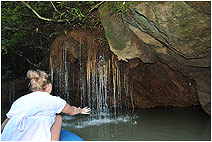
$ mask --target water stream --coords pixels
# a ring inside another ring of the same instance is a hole
[[[113,55],[107,58],[105,58],[104,52],[100,51],[95,48],[90,48],[86,51],[87,47],[84,47],[81,43],[81,38],[80,36],[79,53],[79,58],[77,63],[69,63],[70,53],[67,46],[65,45],[61,47],[61,51],[56,58],[50,58],[51,75],[51,80],[53,84],[53,94],[60,96],[67,101],[67,103],[74,105],[76,104],[80,107],[84,107],[89,106],[92,110],[96,110],[96,113],[107,113],[110,109],[116,114],[117,109],[122,109],[122,107],[132,107],[132,100],[130,100],[129,91],[129,82],[127,73],[125,70],[121,70],[117,58]]]

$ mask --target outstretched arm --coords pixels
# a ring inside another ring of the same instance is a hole
[[[78,108],[74,106],[70,106],[69,104],[66,104],[62,111],[62,112],[70,115],[83,114],[90,114],[90,110],[92,109],[86,107],[81,109],[82,108]]]
[[[6,125],[10,119],[8,118],[6,118],[2,124],[1,127],[1,134],[3,130]]]

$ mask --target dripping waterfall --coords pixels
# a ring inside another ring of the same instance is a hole
[[[124,110],[124,109],[132,107],[132,99],[130,96],[130,86],[129,75],[127,69],[120,69],[120,64],[116,56],[112,54],[108,55],[107,49],[100,46],[90,47],[83,39],[83,43],[80,35],[79,43],[72,47],[73,45],[65,43],[65,39],[62,45],[55,46],[61,50],[55,55],[52,51],[50,58],[51,78],[53,85],[53,93],[65,99],[69,104],[74,105],[80,107],[90,107],[96,115],[104,113],[105,115],[109,115],[111,111],[112,112],[117,113]],[[74,49],[78,49],[77,55],[77,59],[73,58],[73,54]]]

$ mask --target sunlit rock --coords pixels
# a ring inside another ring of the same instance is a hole
[[[189,79],[194,80],[197,84],[197,95],[200,103],[205,111],[210,114],[210,98],[211,94],[210,89],[211,49],[211,2],[183,2],[179,1],[161,2],[143,2],[135,2],[128,7],[125,12],[122,8],[117,13],[113,13],[113,3],[109,2],[102,6],[100,10],[101,20],[105,30],[105,35],[109,43],[110,48],[113,53],[118,56],[118,59],[126,61],[129,59],[139,58],[143,63],[155,63],[157,59],[168,65],[172,69],[180,72]]]

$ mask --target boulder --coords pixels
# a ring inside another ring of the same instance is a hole
[[[210,83],[211,55],[211,6],[210,2],[184,2],[180,1],[154,2],[143,2],[135,2],[128,7],[130,8],[117,10],[118,12],[114,14],[113,10],[114,8],[112,2],[108,2],[100,8],[101,21],[105,30],[105,35],[108,41],[111,50],[116,56],[117,54],[119,60],[127,61],[130,59],[139,58],[144,63],[154,63],[158,60],[168,66],[173,70],[181,73],[188,78],[195,81],[197,85],[197,97],[203,109],[210,115],[210,98],[211,94]],[[126,3],[122,2],[124,6]]]
[[[145,61],[150,61],[150,63],[143,62],[140,58],[128,59],[125,61],[119,61],[117,55],[110,51],[108,45],[103,46],[95,43],[95,39],[99,39],[97,34],[93,31],[89,32],[85,30],[78,30],[69,32],[67,35],[60,35],[54,42],[51,47],[50,62],[52,70],[53,86],[54,86],[53,91],[55,95],[59,95],[72,105],[81,106],[90,106],[95,109],[96,108],[104,110],[105,108],[109,109],[126,107],[135,108],[147,108],[164,106],[179,107],[197,106],[198,104],[196,93],[196,83],[192,80],[186,77],[181,73],[173,70],[167,65],[156,58],[155,54],[153,53],[152,59],[149,58]],[[150,52],[144,48],[144,53]]]

